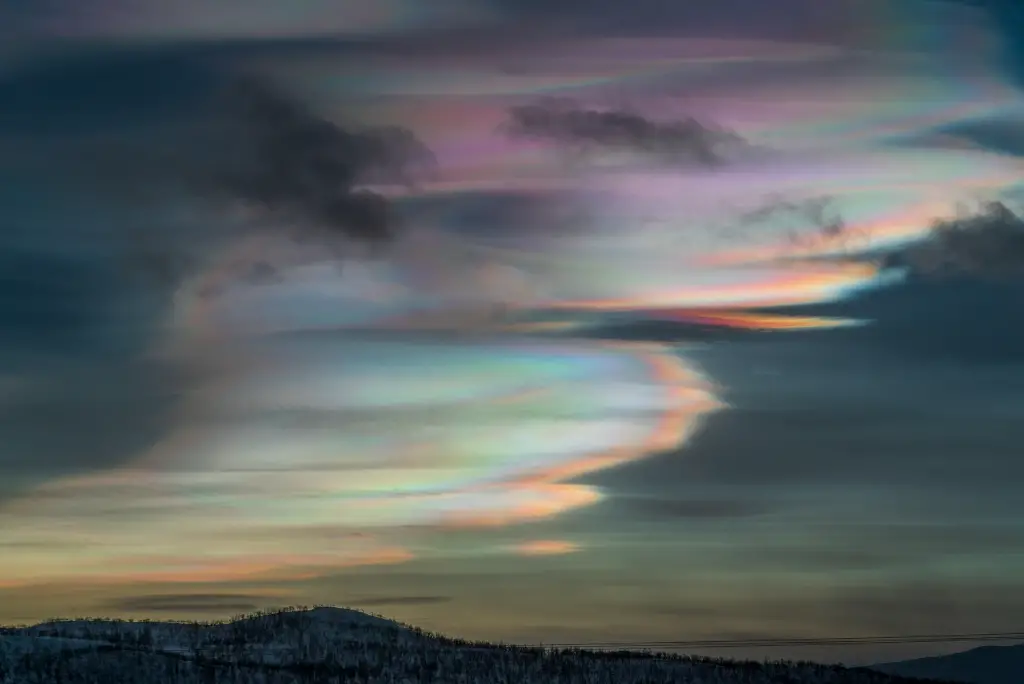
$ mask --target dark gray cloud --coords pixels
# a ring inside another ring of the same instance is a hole
[[[157,441],[165,430],[184,383],[181,373],[175,368],[144,360],[130,359],[123,361],[93,362],[89,363],[52,361],[29,368],[22,387],[0,401],[0,435],[6,447],[0,452],[0,500],[12,491],[49,477],[118,465],[128,454],[136,454]]]
[[[566,238],[578,236],[583,240],[592,231],[595,221],[600,219],[598,207],[592,202],[559,189],[524,189],[509,188],[493,191],[476,190],[434,194],[404,199],[394,203],[400,222],[414,217],[419,224],[443,226],[444,232],[455,236],[457,240],[465,237],[470,242],[499,248],[524,249],[535,249],[538,242],[550,241],[552,237]]]
[[[1019,518],[1021,501],[1012,484],[1024,476],[1018,453],[1024,434],[1024,418],[1018,398],[1024,390],[1024,313],[1019,306],[1024,286],[1016,281],[960,281],[920,279],[825,305],[789,309],[787,313],[861,318],[872,322],[860,328],[727,338],[703,350],[687,353],[716,383],[727,408],[708,417],[699,433],[675,453],[647,459],[590,480],[624,496],[638,491],[667,500],[720,499],[769,503],[769,515],[750,520],[777,530],[770,522],[793,512],[827,510],[815,523],[840,520],[958,521],[966,525]],[[877,538],[845,551],[867,550],[864,559],[848,558],[850,564],[871,565]],[[981,538],[984,531],[960,531],[961,538]],[[741,526],[749,521],[738,517],[727,524]]]
[[[510,109],[503,130],[507,135],[551,140],[571,148],[585,152],[592,149],[623,150],[637,152],[668,163],[714,166],[723,163],[730,149],[742,144],[742,138],[733,132],[707,125],[692,118],[682,120],[661,122],[651,120],[637,113],[620,109],[602,110],[585,107],[571,100],[551,98],[533,104],[517,106]]]
[[[757,616],[765,622],[790,625],[793,633],[865,636],[983,633],[1000,630],[1014,631],[1014,610],[1024,605],[1024,594],[1019,583],[1002,581],[979,584],[968,580],[925,571],[901,578],[889,577],[883,580],[868,573],[850,573],[827,588],[807,586],[799,589],[795,586],[775,592],[760,589],[757,597],[739,589],[736,596],[726,598],[719,594],[710,594],[708,598],[670,599],[663,603],[662,614],[678,617],[682,628],[690,627],[694,618],[728,624],[749,624],[752,604],[757,606]],[[731,636],[723,634],[723,638],[749,639],[772,638],[765,632],[735,630]],[[846,650],[845,657],[853,653],[859,658],[871,659],[869,646]],[[803,601],[796,597],[803,592]],[[805,600],[812,593],[814,600]],[[819,650],[814,657],[822,658]]]
[[[1024,541],[1018,483],[1024,474],[1018,454],[1024,435],[1024,417],[1018,397],[1024,392],[1024,314],[1019,305],[1024,287],[1016,281],[917,279],[826,305],[790,309],[788,313],[865,318],[874,322],[864,327],[727,340],[687,355],[715,382],[727,407],[709,417],[699,433],[677,451],[647,459],[587,479],[612,495],[591,513],[650,534],[652,517],[635,518],[616,501],[638,491],[669,501],[722,500],[768,504],[764,515],[726,518],[661,517],[657,551],[674,579],[689,571],[722,577],[724,589],[677,590],[662,603],[676,607],[681,630],[711,611],[709,623],[747,626],[753,613],[775,633],[866,634],[960,633],[1011,630],[1024,599],[1015,549]],[[884,650],[835,648],[834,657],[882,661]]]
[[[714,3],[665,3],[658,0],[636,0],[626,3],[609,0],[499,0],[500,5],[507,8],[508,14],[538,23],[542,21],[560,26],[566,32],[601,32],[605,34],[696,36],[705,37],[740,38],[754,36],[773,39],[806,40],[809,34],[836,42],[863,39],[859,34],[851,36],[850,27],[871,18],[876,12],[858,0],[837,0],[826,5],[809,0],[782,0],[770,6],[748,0],[720,0]],[[927,40],[927,36],[908,36],[906,40]]]
[[[180,279],[247,226],[222,211],[243,202],[276,219],[262,221],[259,227],[286,226],[291,237],[353,240],[379,244],[388,240],[395,226],[386,200],[353,186],[367,178],[404,180],[409,155],[430,155],[410,133],[396,129],[349,132],[325,120],[265,82],[244,78],[201,51],[85,48],[31,61],[0,76],[0,97],[6,104],[0,114],[0,194],[5,208],[0,216],[0,366],[25,368],[12,354],[130,357],[148,341]],[[270,274],[263,268],[254,274],[258,279]]]
[[[1015,79],[1019,87],[1024,85],[1024,29],[1024,6],[1014,0],[944,0],[942,1],[980,8],[989,13],[992,21],[992,26],[1002,34],[1003,62],[1008,71]]]
[[[933,226],[925,239],[887,257],[884,263],[888,266],[909,268],[913,274],[929,277],[972,276],[999,278],[1012,278],[1024,275],[1024,220],[1003,203],[996,201],[987,203],[976,212],[969,212],[955,218],[939,220]]]
[[[302,227],[303,235],[321,232],[372,243],[386,242],[395,228],[387,202],[380,196],[358,187],[365,183],[407,183],[434,162],[429,151],[408,130],[393,128],[349,130],[321,116],[267,79],[231,66],[201,47],[117,49],[92,47],[41,58],[0,77],[0,95],[7,104],[0,116],[0,144],[13,151],[47,153],[67,178],[110,202],[138,208],[142,204],[197,199],[254,205]]]
[[[936,379],[951,373],[959,375],[962,382],[969,382],[972,372],[978,378],[1000,367],[1024,362],[1024,312],[1019,305],[1024,293],[1024,280],[1012,277],[987,277],[963,273],[950,277],[911,277],[894,286],[866,291],[857,296],[834,302],[782,309],[777,312],[801,315],[852,318],[871,322],[863,327],[817,333],[792,333],[785,336],[793,345],[777,345],[772,348],[810,349],[826,339],[832,349],[827,353],[859,367],[861,372],[872,373],[873,363],[883,363],[887,368],[895,364],[894,372],[901,374],[953,361],[954,366],[936,369]],[[813,361],[825,352],[818,350],[809,355],[805,361],[827,374],[833,370],[825,365],[819,366]],[[800,363],[799,352],[786,353],[786,367]],[[1015,374],[998,377],[999,383],[1016,382]]]
[[[225,199],[238,198],[256,203],[269,210],[292,213],[307,220],[299,224],[307,227],[322,227],[356,239],[376,244],[391,241],[394,227],[388,203],[381,195],[356,188],[359,182],[410,183],[414,180],[410,165],[429,166],[433,161],[429,150],[407,130],[395,127],[350,132],[317,115],[299,103],[288,98],[266,81],[246,77],[231,83],[222,94],[222,111],[233,129],[242,134],[241,149],[225,150],[225,165],[215,174],[206,173],[210,166],[199,169],[202,182],[197,188],[225,194]]]
[[[1024,538],[1024,531],[1013,525],[990,525],[982,523],[961,524],[933,521],[907,522],[896,519],[883,521],[837,520],[826,514],[810,526],[791,513],[785,518],[790,530],[765,528],[757,540],[731,547],[732,559],[739,565],[756,568],[764,573],[787,572],[798,568],[806,572],[845,575],[862,579],[874,576],[902,577],[913,576],[925,583],[946,579],[939,568],[974,562],[985,557],[997,565],[1008,549],[1019,548]]]
[[[251,283],[258,284],[270,284],[280,282],[282,277],[278,269],[271,264],[265,261],[261,261],[251,265],[243,275],[244,280]]]
[[[991,116],[985,118],[960,121],[930,130],[923,134],[916,134],[910,137],[901,137],[894,140],[898,144],[917,146],[936,146],[940,147],[965,142],[977,147],[997,153],[1018,157],[1024,156],[1024,120],[1019,116]]]
[[[932,361],[915,362],[910,358],[858,352],[856,345],[835,344],[826,352],[815,350],[811,344],[752,342],[742,344],[744,359],[726,345],[701,357],[718,356],[710,368],[731,408],[710,417],[702,431],[675,458],[653,459],[617,471],[612,487],[643,487],[669,497],[672,482],[738,488],[734,496],[758,499],[767,490],[785,496],[791,487],[831,487],[851,497],[869,496],[873,488],[888,504],[899,505],[907,492],[936,497],[928,506],[937,505],[942,497],[966,516],[968,510],[995,515],[1016,511],[1016,496],[1005,484],[1024,476],[1024,470],[1015,455],[1024,436],[1021,411],[1013,401],[1024,386],[1024,372],[1013,366],[942,368]],[[974,496],[976,491],[987,491],[985,499]]]
[[[452,596],[438,595],[410,595],[406,596],[387,596],[367,597],[351,599],[343,603],[348,605],[367,608],[376,607],[409,605],[431,605],[449,602],[453,600]]]
[[[692,499],[680,494],[678,498],[663,496],[619,496],[614,499],[614,504],[624,506],[629,516],[643,518],[709,520],[742,518],[760,515],[770,509],[764,504],[748,498],[724,499]]]
[[[847,625],[864,633],[877,634],[909,633],[928,634],[973,633],[990,631],[989,625],[1006,625],[1006,616],[1024,606],[1024,596],[1018,583],[994,582],[982,584],[919,574],[916,578],[899,581],[874,582],[866,581],[843,588],[836,588],[821,604],[822,613],[829,609],[832,616],[842,616]]]
[[[330,260],[349,253],[349,245],[384,246],[398,226],[384,197],[359,188],[366,182],[409,183],[418,168],[433,163],[428,151],[406,130],[341,127],[249,68],[203,46],[145,47],[79,45],[23,59],[0,70],[0,246],[0,379],[12,388],[0,397],[0,500],[42,479],[117,465],[146,449],[167,432],[180,397],[196,379],[192,370],[148,354],[164,329],[172,298],[183,280],[245,231],[277,229],[285,239],[304,240]],[[274,278],[273,264],[257,261],[252,270],[237,277],[261,282]],[[239,219],[238,205],[249,207]]]
[[[137,613],[157,613],[172,612],[225,614],[247,612],[266,607],[272,602],[265,596],[228,593],[183,593],[181,594],[160,594],[125,597],[106,602],[103,607],[112,610]]]
[[[117,0],[97,0],[88,7],[66,0],[38,0],[28,3],[17,0],[1,0],[0,5],[0,35],[35,39],[178,40],[271,37],[300,40],[304,38],[329,36],[358,37],[415,33],[487,22],[491,17],[489,2],[468,3],[457,0],[442,0],[424,9],[407,0],[349,0],[341,4],[330,0],[298,0],[286,10],[274,0],[219,0],[214,4],[193,0],[171,7],[155,0],[134,0],[128,3]]]

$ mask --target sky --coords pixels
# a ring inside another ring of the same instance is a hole
[[[1010,3],[868,0],[691,3],[494,0],[335,2],[160,2],[0,3],[0,424],[0,622],[29,623],[59,614],[211,620],[259,608],[314,603],[349,605],[463,638],[553,644],[856,637],[1014,632],[1024,604],[1024,505],[1017,494],[1024,427],[1024,70]],[[729,649],[727,655],[877,662],[956,649],[945,643]]]

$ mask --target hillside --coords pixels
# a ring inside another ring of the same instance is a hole
[[[866,669],[853,669],[803,662],[747,662],[634,652],[597,652],[486,644],[444,638],[376,616],[340,608],[322,607],[259,613],[220,623],[135,622],[112,620],[59,620],[22,628],[5,628],[0,636],[0,684],[362,684],[366,683],[503,684],[557,683],[648,684],[922,684],[920,680],[910,680]]]
[[[953,654],[882,664],[873,667],[881,671],[904,676],[921,677],[933,677],[940,673],[948,679],[973,684],[1021,684],[1024,680],[1024,644],[1007,646],[985,646]]]

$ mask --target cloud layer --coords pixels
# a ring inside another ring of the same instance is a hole
[[[1,603],[12,615],[82,608],[203,614],[270,602],[360,601],[444,631],[504,638],[592,633],[603,614],[620,616],[601,636],[781,634],[807,624],[822,632],[1003,619],[979,584],[1013,584],[1014,560],[992,560],[1013,536],[980,535],[1010,516],[1016,462],[998,436],[1014,439],[1019,351],[1012,256],[1018,219],[1000,208],[934,229],[961,202],[992,197],[1011,208],[1020,159],[933,135],[1011,112],[1021,97],[981,45],[985,27],[964,15],[943,29],[941,17],[888,17],[880,4],[844,3],[839,16],[792,1],[794,9],[725,32],[734,4],[679,9],[692,27],[678,36],[553,33],[430,37],[360,41],[271,36],[233,16],[139,14],[111,5],[78,34],[147,36],[136,43],[66,45],[45,59],[6,62],[0,79],[3,210],[0,238],[0,497]],[[979,542],[895,548],[877,533],[889,522],[932,517]],[[971,285],[904,277],[907,260],[931,249]],[[955,567],[921,595],[902,594],[908,571]],[[985,607],[956,611],[943,591],[972,582]],[[598,147],[597,164],[565,165],[565,145]],[[859,600],[875,606],[851,626],[836,619]],[[189,42],[204,19],[223,40]],[[166,21],[176,41],[152,43],[157,21]],[[550,9],[505,7],[530,23]],[[510,112],[529,136],[505,135]],[[724,140],[758,155],[718,150]],[[385,27],[428,26],[415,17]],[[807,19],[783,28],[774,16]],[[873,27],[925,27],[918,33]]]

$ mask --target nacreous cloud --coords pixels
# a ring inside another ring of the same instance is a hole
[[[213,378],[185,398],[171,430],[133,463],[104,474],[59,480],[40,487],[0,511],[0,545],[34,544],[5,563],[4,580],[10,586],[49,580],[196,582],[297,579],[356,565],[402,562],[411,558],[433,529],[490,527],[542,520],[603,498],[600,489],[570,482],[579,476],[669,449],[686,439],[706,413],[718,407],[706,383],[670,352],[655,345],[503,338],[475,338],[295,333],[268,337],[206,353],[208,366],[213,355],[230,355],[231,371]],[[95,551],[68,567],[65,550],[85,535]],[[322,536],[305,535],[304,530],[334,527],[334,540],[326,550]]]

